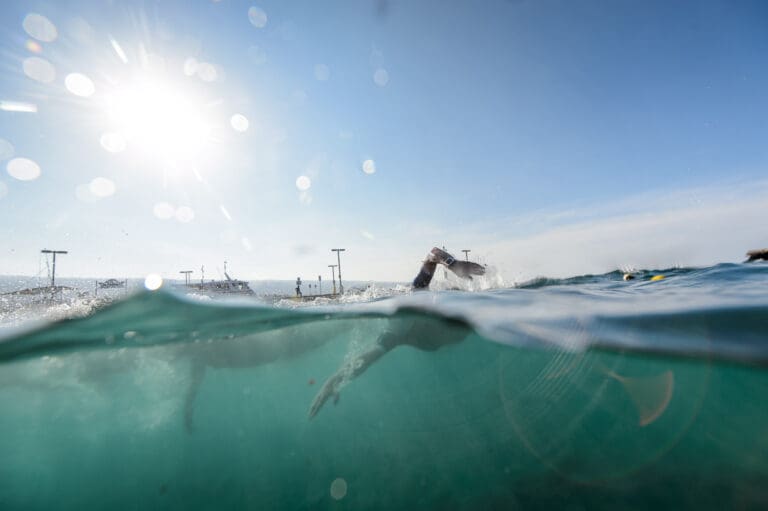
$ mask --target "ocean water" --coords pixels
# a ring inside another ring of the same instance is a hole
[[[714,267],[636,272],[636,280],[624,281],[620,272],[567,279],[539,279],[513,287],[474,291],[445,289],[413,293],[396,286],[362,287],[343,299],[303,303],[259,298],[227,300],[185,295],[170,285],[153,292],[141,290],[103,300],[77,293],[59,303],[0,295],[4,321],[0,354],[0,510],[73,509],[413,509],[436,510],[513,509],[768,509],[768,264],[721,264]],[[311,419],[308,412],[327,378],[339,374],[339,391]],[[382,336],[398,344],[359,374],[361,363]]]

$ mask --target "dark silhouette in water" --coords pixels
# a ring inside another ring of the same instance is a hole
[[[434,351],[444,346],[461,342],[471,333],[471,329],[464,323],[458,320],[450,322],[418,318],[408,318],[394,323],[391,329],[381,334],[373,346],[366,351],[343,364],[324,384],[316,396],[309,410],[309,418],[314,417],[328,400],[333,397],[334,403],[338,402],[340,389],[348,382],[361,374],[380,358],[397,346],[408,345],[424,351]],[[473,275],[484,275],[485,267],[473,262],[457,260],[447,252],[435,247],[428,255],[413,283],[414,289],[424,289],[428,288],[438,264],[445,266],[460,277],[471,279]]]
[[[258,338],[231,339],[218,343],[194,346],[195,352],[191,354],[191,382],[186,395],[184,410],[185,429],[189,432],[194,431],[194,404],[207,368],[248,368],[280,360],[293,358],[322,345],[329,340],[330,336],[317,335],[305,336],[298,332],[290,337],[278,336],[272,339],[262,336]],[[314,416],[331,395],[338,399],[338,392],[342,384],[365,371],[370,365],[387,352],[399,345],[410,345],[422,350],[433,351],[445,345],[460,342],[471,332],[461,321],[449,322],[421,318],[395,320],[393,327],[378,338],[373,348],[353,360],[354,367],[346,364],[324,384],[312,405],[310,416]],[[483,275],[486,269],[477,263],[458,260],[443,250],[434,247],[427,257],[413,283],[415,289],[427,289],[439,263],[463,278],[471,279],[473,275]]]
[[[748,258],[745,262],[752,262],[760,260],[768,260],[768,248],[763,249],[750,250],[746,254]]]

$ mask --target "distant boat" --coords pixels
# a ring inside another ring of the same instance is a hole
[[[65,251],[44,249],[40,251],[43,254],[51,254],[53,257],[53,268],[51,274],[51,278],[50,285],[32,288],[27,288],[11,292],[3,293],[3,295],[10,296],[36,296],[47,295],[46,299],[53,299],[58,295],[64,291],[70,291],[74,288],[66,286],[56,286],[55,282],[56,268],[56,256],[60,254],[69,254]]]
[[[224,263],[224,270],[225,280],[213,280],[206,282],[202,278],[200,283],[196,284],[188,284],[189,288],[205,292],[221,294],[244,295],[254,295],[255,293],[250,287],[247,281],[236,279],[232,279],[226,271],[226,260]]]
[[[67,286],[42,286],[44,287],[27,288],[15,291],[3,293],[3,295],[12,296],[29,296],[50,295],[66,291],[72,291],[74,288]]]
[[[97,282],[98,288],[103,289],[119,288],[126,287],[127,281],[122,281],[112,278],[102,282]]]

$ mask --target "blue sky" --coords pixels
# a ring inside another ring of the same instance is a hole
[[[411,280],[425,251],[437,243],[456,251],[466,247],[492,267],[498,284],[537,275],[563,275],[635,267],[705,264],[739,259],[747,249],[768,245],[764,219],[768,116],[768,6],[764,2],[410,1],[123,1],[3,2],[0,12],[0,274],[36,273],[40,248],[69,249],[59,271],[68,276],[141,276],[154,271],[168,277],[204,265],[212,278],[225,260],[240,278],[291,278],[328,273],[332,247],[345,247],[344,277],[356,280]],[[41,170],[28,176],[30,160]]]

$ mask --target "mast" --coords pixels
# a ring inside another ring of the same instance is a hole
[[[185,270],[178,272],[185,275],[185,286],[187,286],[188,287],[190,283],[190,274],[194,272],[191,270]]]
[[[332,270],[332,275],[333,291],[333,295],[336,295],[336,291],[335,274],[335,269],[337,265],[328,265]]]
[[[68,251],[55,250],[43,249],[40,253],[47,254],[53,254],[53,265],[51,279],[51,288],[55,288],[55,283],[56,261],[56,254],[68,254]]]
[[[333,252],[336,252],[337,254],[338,278],[339,276],[339,294],[344,294],[344,290],[342,282],[341,268],[340,259],[340,252],[342,252],[346,250],[343,248],[335,248],[330,250]]]

